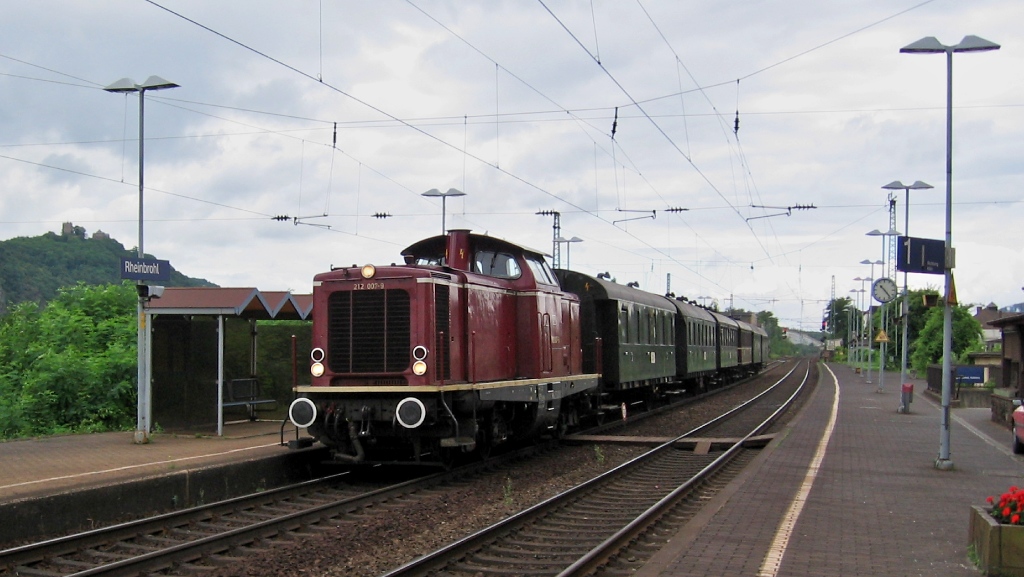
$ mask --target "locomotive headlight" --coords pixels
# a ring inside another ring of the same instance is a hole
[[[371,264],[366,264],[361,269],[361,273],[362,277],[366,279],[370,279],[374,277],[375,273],[375,267]]]
[[[426,362],[422,361],[417,361],[412,364],[413,373],[418,376],[424,375],[427,371],[427,366]]]
[[[319,347],[315,347],[317,348],[312,349],[310,355],[312,361],[316,363],[321,363],[325,357],[325,353],[323,349]]]
[[[396,419],[401,426],[408,429],[413,429],[418,427],[425,421],[426,415],[426,408],[422,401],[414,397],[409,397],[400,401],[397,406],[395,411]]]
[[[310,368],[310,372],[313,377],[320,377],[325,373],[325,368],[323,364],[319,362],[314,362]]]
[[[420,360],[420,361],[424,360],[427,356],[428,352],[426,347],[420,345],[415,347],[412,351],[412,355],[415,360]]]
[[[288,412],[289,418],[296,427],[301,428],[306,428],[313,424],[316,420],[318,411],[315,403],[307,398],[298,398],[293,401],[290,406]]]

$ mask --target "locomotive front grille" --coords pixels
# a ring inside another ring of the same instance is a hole
[[[328,299],[328,365],[333,373],[367,373],[400,372],[409,367],[410,343],[410,299],[407,291],[399,289],[335,292]]]

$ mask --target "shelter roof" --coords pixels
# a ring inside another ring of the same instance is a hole
[[[226,287],[200,287],[178,288],[167,287],[161,297],[150,300],[147,306],[149,313],[167,315],[186,315],[231,316],[260,319],[291,319],[295,320],[307,318],[312,308],[312,295],[294,295],[286,291],[273,291],[263,292],[251,287],[230,288]]]
[[[1024,325],[1024,314],[1015,314],[1010,316],[1006,316],[1002,318],[990,321],[989,325],[1000,328],[1017,325]]]

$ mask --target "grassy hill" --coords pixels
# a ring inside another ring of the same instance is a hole
[[[122,282],[120,276],[120,258],[136,258],[136,253],[127,249],[119,242],[100,232],[89,238],[83,228],[65,225],[63,235],[50,232],[37,237],[20,237],[0,242],[0,314],[5,314],[11,305],[28,300],[43,304],[53,299],[60,287],[73,286],[79,282],[94,285]],[[168,287],[217,286],[207,280],[188,277],[172,268],[170,280],[162,282]]]

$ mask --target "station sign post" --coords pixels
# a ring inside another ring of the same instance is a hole
[[[135,280],[138,294],[138,403],[139,423],[135,435],[135,443],[140,444],[149,442],[149,425],[152,413],[151,378],[151,359],[150,348],[151,344],[150,319],[147,304],[150,299],[159,297],[163,292],[163,287],[147,285],[145,281],[165,281],[170,279],[171,268],[169,261],[143,258],[121,258],[120,269],[120,278]]]

